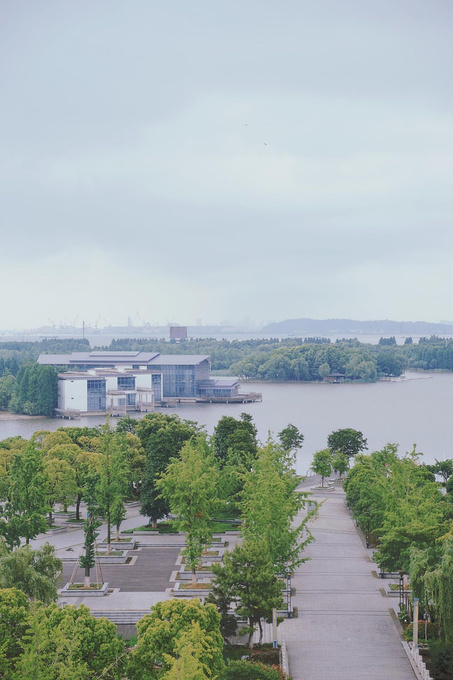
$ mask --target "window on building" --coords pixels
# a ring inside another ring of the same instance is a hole
[[[105,380],[91,379],[87,381],[87,410],[91,411],[106,410],[106,384]]]
[[[135,390],[135,377],[133,376],[119,376],[117,380],[118,389],[121,390]]]

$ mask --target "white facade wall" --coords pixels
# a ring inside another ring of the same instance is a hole
[[[59,380],[59,391],[58,408],[64,410],[76,409],[82,412],[87,410],[87,379],[65,379],[63,380]]]
[[[106,387],[107,397],[108,395],[108,391],[111,390],[117,390],[117,376],[106,376],[105,381],[106,379]]]
[[[151,372],[147,371],[146,373],[140,373],[135,374],[136,380],[136,388],[142,387],[143,388],[152,388],[152,376]]]

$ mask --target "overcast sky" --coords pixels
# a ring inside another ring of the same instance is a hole
[[[146,321],[189,324],[251,317],[256,323],[300,317],[385,318],[434,321],[453,318],[453,1],[445,0],[126,0],[2,0],[0,7],[0,157],[1,191],[0,329],[23,328],[49,323],[79,321],[123,324],[138,311]]]

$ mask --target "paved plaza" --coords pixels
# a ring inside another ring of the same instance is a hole
[[[401,638],[389,611],[393,601],[381,594],[383,583],[371,573],[377,568],[370,560],[370,552],[364,546],[346,506],[342,489],[337,487],[332,493],[314,491],[313,499],[324,502],[317,518],[310,526],[316,540],[307,548],[305,554],[311,559],[302,565],[294,575],[292,585],[297,590],[292,602],[298,611],[298,617],[283,622],[279,627],[279,639],[287,641],[290,672],[294,680],[414,680],[415,676],[401,643]]]
[[[347,508],[342,489],[336,486],[333,492],[313,491],[313,500],[324,501],[315,520],[310,525],[316,541],[309,545],[305,553],[309,560],[301,566],[293,576],[292,584],[296,591],[292,602],[299,612],[297,617],[283,622],[278,629],[278,639],[287,643],[290,672],[294,680],[414,680],[415,676],[401,643],[399,632],[390,612],[395,601],[382,595],[384,583],[376,577],[377,567],[371,561],[371,551],[365,548]],[[144,542],[143,546],[129,553],[133,559],[130,565],[102,565],[103,575],[113,592],[103,598],[71,597],[71,604],[85,604],[98,612],[116,612],[127,616],[128,610],[137,621],[156,602],[170,597],[169,591],[182,537],[162,536],[140,537]],[[83,542],[83,530],[78,529],[51,536],[41,536],[32,542],[36,547],[48,540],[54,544],[60,557],[66,558],[80,554]],[[123,528],[134,528],[144,523],[137,506],[130,506]],[[74,571],[75,561],[64,562],[63,581],[68,582]],[[266,639],[271,639],[271,626],[266,626]],[[76,580],[82,580],[82,570],[76,569]],[[100,531],[100,539],[105,538],[105,525]],[[307,482],[304,490],[310,490]]]

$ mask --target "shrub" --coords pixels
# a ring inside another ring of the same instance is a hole
[[[436,680],[450,680],[453,676],[453,648],[438,640],[429,643],[430,655],[431,656],[430,669]]]
[[[230,661],[224,670],[221,676],[221,680],[282,680],[283,676],[280,671],[273,667],[270,667],[258,662],[244,661]]]
[[[427,627],[427,639],[431,640],[432,639],[434,640],[439,638],[438,625],[432,622],[428,622]],[[418,634],[419,640],[425,640],[425,620],[418,620]],[[413,623],[410,623],[404,631],[403,635],[406,641],[411,641],[413,638]]]

